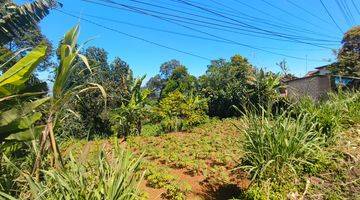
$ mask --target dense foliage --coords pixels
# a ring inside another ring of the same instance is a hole
[[[160,101],[158,108],[157,107],[155,111],[161,120],[160,124],[162,128],[162,130],[166,132],[187,130],[191,127],[202,124],[207,119],[206,112],[207,108],[207,104],[206,99],[196,96],[187,96],[179,91],[174,91],[176,92],[171,93],[166,97]]]
[[[345,34],[342,41],[342,47],[339,52],[338,55],[338,63],[334,68],[334,72],[338,74],[350,76],[356,76],[356,77],[360,76],[360,26],[356,26],[351,29],[347,32]]]

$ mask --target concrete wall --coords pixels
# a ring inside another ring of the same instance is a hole
[[[331,81],[330,76],[316,76],[312,77],[307,77],[294,80],[287,82],[287,95],[291,98],[296,100],[302,97],[308,96],[314,99],[315,100],[319,100],[322,98],[326,97],[326,94],[331,91]]]

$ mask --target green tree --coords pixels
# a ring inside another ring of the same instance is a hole
[[[176,91],[180,91],[180,92],[185,94],[189,94],[196,91],[197,87],[197,78],[189,74],[186,67],[184,66],[179,66],[174,69],[173,70],[171,75],[166,82],[164,87],[162,91],[161,92],[161,98],[165,98],[168,94],[173,92]]]
[[[337,74],[351,76],[355,76],[359,77],[360,75],[360,26],[356,26],[351,29],[345,33],[345,34],[342,41],[342,47],[339,52],[338,55],[338,64],[335,64],[337,65],[333,67],[333,72]]]
[[[279,92],[280,86],[280,80],[281,76],[278,75],[271,72],[266,72],[262,69],[258,70],[256,70],[254,80],[251,85],[249,91],[248,91],[250,95],[250,101],[249,101],[252,105],[246,107],[252,108],[258,110],[258,112],[262,112],[261,108],[262,109],[272,109],[274,104],[277,103],[280,98]],[[258,109],[260,105],[261,109]]]
[[[173,59],[164,63],[160,66],[160,75],[161,75],[163,79],[167,79],[173,74],[173,70],[177,67],[182,66],[180,62],[180,61]]]
[[[152,91],[150,98],[159,100],[165,97],[170,93],[176,90],[180,90],[180,92],[189,93],[193,92],[198,86],[196,77],[189,74],[187,68],[180,63],[180,61],[174,59],[163,63],[160,67],[160,73],[149,80],[145,87]]]
[[[152,76],[146,84],[146,88],[150,90],[151,91],[150,98],[153,99],[159,99],[161,94],[161,92],[165,84],[166,80],[162,79],[160,75],[158,74],[153,77]]]
[[[158,107],[155,108],[155,112],[160,116],[161,120],[160,124],[164,132],[181,131],[186,130],[191,127],[198,125],[204,122],[208,118],[206,114],[207,108],[207,99],[202,98],[198,96],[190,95],[186,95],[177,90],[176,90],[160,101]]]
[[[249,101],[251,95],[249,91],[252,84],[254,80],[254,68],[247,60],[247,59],[239,55],[234,55],[228,63],[224,59],[212,61],[205,75],[201,76],[200,79],[201,91],[205,97],[209,98],[209,115],[211,116],[226,117],[235,116],[239,114],[236,110],[232,109],[232,105],[241,108]]]
[[[68,137],[69,135],[81,138],[88,137],[92,137],[95,135],[109,135],[113,133],[111,130],[111,122],[109,116],[109,111],[117,109],[125,103],[129,102],[131,98],[131,88],[134,82],[132,70],[126,62],[117,57],[111,64],[108,64],[107,52],[104,49],[96,47],[88,47],[83,53],[87,58],[92,68],[92,74],[83,68],[76,68],[77,72],[73,74],[72,81],[75,84],[84,84],[89,81],[92,82],[101,83],[106,91],[107,95],[107,100],[106,107],[101,94],[97,91],[90,91],[76,95],[72,99],[66,106],[69,109],[76,112],[75,115],[65,111],[62,115],[62,123],[67,125],[60,125],[56,130],[61,134]]]

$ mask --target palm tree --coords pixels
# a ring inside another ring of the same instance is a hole
[[[57,7],[62,5],[56,2],[56,0],[37,0],[31,3],[27,3],[21,6],[17,6],[11,3],[4,3],[1,8],[0,17],[0,45],[4,45],[11,41],[15,38],[19,37],[27,30],[37,25],[37,23],[41,20],[47,15],[49,14],[49,10]]]

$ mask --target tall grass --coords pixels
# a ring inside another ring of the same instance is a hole
[[[43,170],[43,180],[39,181],[28,175],[24,175],[30,188],[30,192],[26,194],[21,194],[31,199],[57,199],[65,199],[110,200],[132,200],[139,199],[141,195],[139,188],[139,184],[143,176],[143,175],[140,171],[140,166],[142,158],[136,158],[129,152],[121,148],[116,147],[112,153],[114,157],[113,159],[108,158],[103,150],[99,153],[97,162],[93,165],[78,163],[71,155],[69,161],[63,169],[59,170],[53,169],[47,170]],[[6,196],[2,194],[4,198]]]
[[[253,180],[256,179],[267,179],[272,178],[277,179],[280,175],[289,174],[297,175],[303,165],[311,165],[316,162],[321,153],[321,148],[324,144],[325,141],[323,136],[316,131],[316,124],[309,124],[310,116],[305,114],[297,117],[297,119],[292,118],[288,113],[283,113],[282,115],[275,117],[268,113],[263,112],[263,115],[248,114],[245,118],[247,122],[248,126],[245,131],[246,137],[244,144],[245,155],[243,159],[243,168],[247,170],[251,175]]]
[[[345,128],[355,124],[360,123],[360,92],[343,92],[341,91],[336,94],[334,93],[329,94],[329,98],[325,101],[321,102],[315,102],[310,99],[305,98],[298,102],[294,106],[294,113],[298,114],[302,113],[306,113],[312,116],[311,123],[316,124],[316,129],[325,135],[328,140],[332,140],[336,139],[337,133]]]

